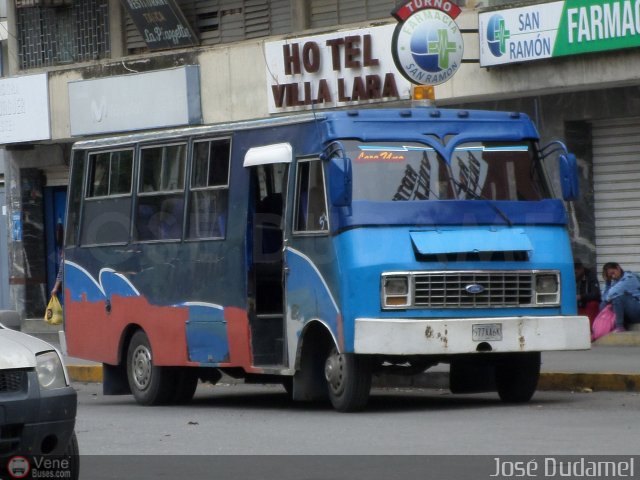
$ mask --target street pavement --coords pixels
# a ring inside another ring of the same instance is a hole
[[[577,351],[543,352],[539,390],[598,391],[627,391],[640,392],[640,331],[634,331],[608,335],[593,344],[591,350]],[[385,377],[374,380],[374,386],[386,387],[448,388],[448,365],[439,365],[422,374],[411,377],[404,377],[391,381]],[[100,382],[102,378],[102,367],[98,363],[66,356],[65,360],[72,382]],[[223,381],[233,382],[232,378],[223,378]]]

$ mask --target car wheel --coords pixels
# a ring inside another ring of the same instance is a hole
[[[335,409],[342,412],[349,412],[362,410],[366,405],[369,397],[371,385],[371,363],[369,358],[348,353],[340,354],[334,346],[328,353],[325,363],[325,377],[327,382],[330,401]]]
[[[132,393],[139,404],[146,405],[156,405],[169,403],[174,395],[175,381],[175,370],[170,367],[159,367],[154,365],[152,349],[147,336],[142,330],[138,330],[132,337],[127,351],[127,378]]]
[[[79,480],[80,460],[79,450],[77,438],[75,431],[74,431],[63,454],[67,458],[69,462],[69,476],[64,478],[72,480]]]

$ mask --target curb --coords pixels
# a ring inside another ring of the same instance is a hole
[[[73,382],[88,383],[100,383],[103,379],[102,365],[67,365],[66,368],[71,381]]]
[[[597,373],[542,373],[538,385],[538,390],[603,391],[628,392],[640,392],[640,374]]]
[[[595,341],[592,345],[597,346],[616,346],[635,347],[640,346],[640,331],[630,331],[611,334],[605,336]]]
[[[625,392],[640,392],[640,374],[596,373],[563,373],[541,372],[537,390],[546,391],[602,391]],[[409,377],[400,378],[400,381],[388,381],[384,378],[374,379],[374,386],[381,387],[408,388],[448,388],[448,372],[433,372]],[[67,370],[72,382],[89,383],[101,383],[103,378],[101,365],[68,365]]]

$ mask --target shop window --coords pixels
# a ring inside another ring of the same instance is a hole
[[[230,143],[229,139],[199,141],[194,143],[193,154],[192,172],[190,186],[188,214],[188,226],[187,237],[191,239],[214,238],[225,238],[228,206]]]
[[[326,195],[324,187],[324,179],[322,165],[318,159],[314,161],[303,161],[298,163],[296,186],[295,218],[294,231],[299,233],[308,232],[327,232],[329,227],[328,222]]]
[[[182,236],[182,232],[184,213],[184,186],[186,159],[186,144],[177,144],[142,148],[140,155],[140,171],[138,191],[138,198],[135,217],[136,239],[140,241],[159,240],[179,240]]]

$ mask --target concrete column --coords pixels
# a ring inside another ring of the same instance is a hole
[[[7,45],[7,58],[8,72],[7,76],[13,76],[19,73],[18,52],[17,29],[17,14],[14,0],[6,1],[7,15],[7,28],[8,32]]]
[[[110,41],[111,59],[117,59],[126,55],[124,16],[122,6],[119,0],[109,0],[109,29]]]
[[[300,32],[305,30],[309,28],[310,6],[310,0],[291,0],[292,12],[292,28],[294,33]]]
[[[42,196],[43,180],[42,170],[35,168],[20,168],[18,160],[20,152],[7,152],[10,159],[8,163],[9,181],[7,192],[7,202],[9,222],[9,282],[11,302],[22,318],[40,318],[44,313],[48,292],[46,292],[46,268],[44,238],[43,194]]]

